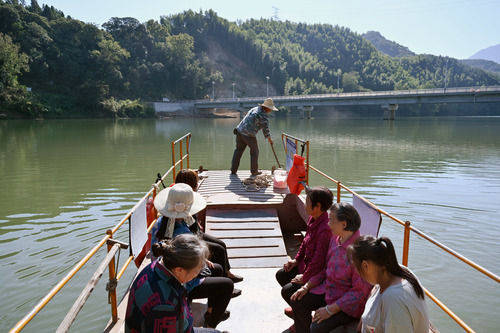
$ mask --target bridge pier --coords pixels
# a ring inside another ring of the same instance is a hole
[[[314,106],[303,106],[298,109],[301,110],[301,118],[305,118],[310,119],[312,118],[312,112],[314,108]]]
[[[385,120],[394,120],[395,118],[395,112],[398,108],[398,104],[384,104],[383,106],[382,104],[382,109],[384,109],[384,113],[383,118]]]

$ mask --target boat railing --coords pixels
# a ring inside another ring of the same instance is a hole
[[[130,255],[125,262],[120,270],[116,274],[117,268],[115,262],[115,255],[119,247],[125,247],[126,244],[120,242],[113,239],[113,235],[127,222],[130,222],[131,217],[141,201],[156,197],[157,189],[169,174],[173,174],[174,181],[176,167],[180,165],[181,170],[183,167],[183,161],[186,160],[186,164],[189,169],[189,148],[191,137],[191,132],[172,142],[172,165],[164,174],[125,216],[113,228],[106,231],[106,235],[48,292],[33,308],[30,312],[23,317],[8,333],[20,332],[54,297],[84,266],[98,251],[103,245],[107,244],[107,250],[108,254],[102,262],[91,280],[87,286],[95,285],[102,274],[102,266],[108,264],[109,280],[107,288],[108,292],[108,296],[111,306],[112,322],[115,323],[118,318],[116,287],[118,282],[131,262],[132,262],[135,256]],[[74,319],[93,289],[93,287],[84,289],[76,301],[72,308],[59,327],[58,332],[66,332],[69,328]],[[176,161],[175,152],[175,145],[179,145],[180,158]],[[149,233],[156,221],[155,219],[147,228]],[[183,142],[185,142],[186,150],[186,154],[183,154]],[[77,307],[77,311],[73,310]]]
[[[496,282],[500,283],[500,277],[481,266],[431,237],[422,231],[412,226],[411,225],[410,221],[403,221],[384,211],[368,200],[340,182],[340,181],[333,178],[309,164],[308,168],[325,178],[335,183],[337,187],[337,202],[340,202],[342,189],[356,196],[381,214],[396,222],[404,227],[404,233],[402,263],[404,266],[408,266],[408,260],[410,240],[410,233],[412,232],[429,242],[435,245],[442,250],[452,255]],[[426,295],[446,313],[450,317],[467,332],[474,332],[474,330],[470,327],[440,300],[427,289],[424,288]]]

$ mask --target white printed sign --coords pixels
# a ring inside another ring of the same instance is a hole
[[[130,223],[130,234],[129,236],[131,248],[131,253],[136,259],[138,255],[142,250],[143,246],[144,246],[148,239],[147,230],[146,205],[146,199],[143,200],[137,204],[131,216]]]
[[[286,138],[286,170],[289,172],[293,164],[293,157],[295,153],[296,155],[297,148],[295,142],[290,139],[291,138]]]
[[[357,196],[353,194],[353,205],[356,210],[360,216],[361,220],[360,233],[362,235],[371,235],[377,238],[381,220],[381,216],[379,212]]]

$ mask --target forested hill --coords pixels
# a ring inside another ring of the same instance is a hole
[[[388,40],[377,31],[369,31],[362,35],[362,36],[369,41],[374,45],[376,49],[389,56],[394,57],[414,56],[416,54],[411,51],[406,47],[399,44],[393,41]]]
[[[496,76],[478,69],[473,69],[454,59],[424,55],[394,59],[380,53],[365,39],[347,28],[323,24],[317,25],[265,20],[251,20],[241,23],[233,23],[219,17],[214,11],[198,12],[189,11],[142,23],[133,18],[112,18],[100,27],[71,18],[53,7],[41,6],[34,0],[27,7],[14,0],[0,2],[0,113],[19,114],[34,117],[68,117],[151,116],[151,112],[141,103],[166,97],[173,99],[203,98],[211,93],[212,81],[230,91],[233,80],[256,82],[257,86],[265,85],[265,77],[269,76],[273,91],[279,94],[323,93],[337,91],[339,81],[341,91],[384,90],[414,88],[443,87],[446,76],[450,86],[489,85],[500,84]],[[245,94],[257,93],[249,88]],[[25,87],[31,87],[33,92],[27,92]]]

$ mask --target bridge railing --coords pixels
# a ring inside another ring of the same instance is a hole
[[[375,91],[355,92],[339,93],[321,94],[299,95],[271,96],[275,101],[286,100],[299,101],[303,99],[306,100],[317,98],[340,98],[357,96],[361,97],[380,96],[390,96],[413,95],[451,94],[469,93],[477,94],[487,92],[500,92],[500,86],[470,86],[468,87],[460,87],[417,89],[383,91]],[[242,103],[259,101],[266,98],[257,96],[255,97],[225,98],[220,98],[212,100],[203,99],[194,101],[195,104],[214,103]]]

